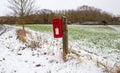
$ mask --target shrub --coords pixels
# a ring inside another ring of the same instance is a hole
[[[24,43],[28,42],[27,41],[26,38],[26,34],[31,34],[31,33],[27,31],[22,29],[17,29],[19,30],[16,30],[17,35],[17,39],[18,39]]]

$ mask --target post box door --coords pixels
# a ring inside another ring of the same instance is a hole
[[[54,38],[61,38],[62,36],[62,20],[60,19],[53,19],[52,24],[53,22],[53,26]]]

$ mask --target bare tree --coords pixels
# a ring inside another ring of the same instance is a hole
[[[20,22],[23,26],[23,30],[24,30],[24,26],[25,20],[24,21],[25,16],[29,16],[31,14],[35,11],[35,0],[8,0],[8,1],[10,5],[9,6],[9,10],[10,8],[13,12],[14,16],[16,16],[20,17],[20,18],[19,22],[20,20],[19,24]]]

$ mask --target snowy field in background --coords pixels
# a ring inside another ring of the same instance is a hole
[[[67,62],[63,62],[62,57],[62,39],[54,39],[52,35],[52,34],[40,32],[37,32],[29,29],[27,30],[33,34],[31,35],[27,35],[26,39],[27,38],[30,42],[30,40],[39,41],[39,45],[41,45],[37,48],[31,48],[25,45],[30,44],[29,42],[25,44],[24,44],[20,41],[17,38],[16,32],[16,28],[5,33],[1,36],[0,37],[0,72],[3,73],[118,73],[115,71],[119,70],[119,66],[116,62],[109,60],[105,59],[102,57],[88,52],[84,50],[81,50],[75,46],[76,44],[76,42],[71,42],[69,41],[71,45],[69,46],[73,45],[74,46],[70,47],[71,52],[68,56],[68,60]],[[76,53],[71,53],[74,52]],[[96,50],[97,52],[97,49]]]

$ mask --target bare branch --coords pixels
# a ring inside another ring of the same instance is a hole
[[[8,0],[9,4],[10,4],[8,8],[10,8],[13,12],[14,14],[21,17],[30,15],[31,14],[34,12],[35,2],[35,0]]]

